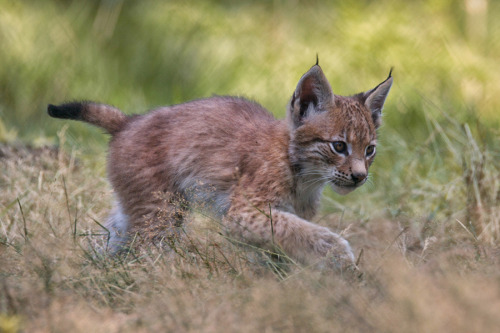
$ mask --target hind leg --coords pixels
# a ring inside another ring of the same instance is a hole
[[[182,193],[158,192],[153,194],[153,200],[142,206],[149,208],[143,211],[137,219],[138,223],[132,226],[130,232],[137,233],[141,242],[157,245],[163,244],[165,240],[177,239],[180,234],[184,219],[188,213],[189,209],[189,203]]]
[[[128,239],[128,233],[130,221],[128,216],[124,213],[122,208],[119,202],[116,202],[115,206],[111,211],[106,224],[109,234],[108,240],[106,246],[106,252],[113,254],[118,252],[126,246]]]
[[[117,199],[115,205],[111,211],[105,226],[109,232],[109,236],[105,251],[111,254],[115,254],[128,246],[131,234],[134,239],[134,245],[155,244],[162,244],[164,239],[179,236],[179,229],[185,216],[188,211],[188,205],[186,200],[181,194],[161,193],[154,193],[148,202],[136,201],[129,210],[126,210]],[[130,215],[124,212],[130,212]]]

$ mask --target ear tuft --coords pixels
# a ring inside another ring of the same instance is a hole
[[[392,71],[392,67],[391,69],[388,78],[373,89],[366,92],[362,94],[364,101],[365,106],[370,110],[372,114],[372,118],[377,129],[380,126],[381,122],[382,111],[385,101],[390,90],[393,82]]]

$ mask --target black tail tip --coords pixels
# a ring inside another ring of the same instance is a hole
[[[49,116],[56,118],[69,119],[79,119],[83,109],[84,105],[81,103],[76,102],[74,103],[69,103],[63,104],[58,106],[50,104],[48,105],[47,109]]]
[[[49,116],[53,117],[57,117],[58,110],[57,106],[50,104],[49,103],[47,109]]]

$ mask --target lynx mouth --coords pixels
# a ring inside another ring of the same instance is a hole
[[[339,184],[338,182],[332,181],[331,180],[330,184],[333,190],[337,193],[343,195],[345,195],[353,191],[361,186],[365,183],[365,181],[357,182],[359,183],[343,184]]]

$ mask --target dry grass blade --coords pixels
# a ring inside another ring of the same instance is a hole
[[[62,181],[65,156],[43,151],[40,160],[33,160],[34,152],[27,150],[23,154],[12,155],[12,159],[23,160],[21,168],[5,159],[0,161],[9,178],[15,179],[18,186],[4,192],[0,222],[0,261],[2,269],[1,284],[17,287],[0,294],[0,310],[5,309],[25,323],[27,329],[62,325],[73,331],[84,325],[87,330],[97,331],[108,324],[117,331],[156,330],[178,331],[193,330],[233,331],[245,326],[257,331],[270,327],[277,330],[342,331],[350,328],[389,331],[395,324],[403,329],[413,328],[438,330],[449,329],[440,318],[451,318],[453,313],[460,312],[461,316],[453,327],[458,332],[473,329],[487,329],[500,325],[496,315],[480,304],[497,304],[489,297],[499,291],[494,277],[499,274],[499,256],[489,247],[457,218],[455,222],[467,231],[467,238],[461,241],[456,238],[457,230],[450,236],[439,229],[426,228],[423,247],[399,252],[393,245],[404,236],[406,247],[415,231],[411,224],[396,231],[397,224],[385,218],[375,223],[359,224],[355,211],[342,210],[342,219],[325,217],[321,223],[340,224],[355,244],[365,244],[358,255],[357,264],[362,266],[363,276],[351,281],[349,274],[335,275],[299,265],[288,258],[277,248],[272,251],[260,249],[227,237],[220,229],[220,221],[204,215],[202,209],[186,226],[181,238],[163,238],[159,247],[135,247],[140,243],[137,236],[132,238],[130,248],[121,255],[111,258],[103,254],[109,232],[93,216],[104,216],[108,208],[102,196],[111,197],[105,183],[89,183],[82,192],[82,199],[75,198],[70,189],[91,179],[85,168],[71,171],[70,181]],[[74,222],[73,214],[67,224],[70,211],[86,211],[77,202],[85,202],[94,209]],[[44,180],[35,184],[29,182],[32,168],[44,168]],[[449,237],[455,237],[454,251],[450,251]],[[27,226],[17,230],[13,224]],[[47,304],[49,298],[51,306],[45,308],[40,304]],[[477,284],[487,289],[476,290]],[[92,313],[94,317],[90,321],[87,313]],[[440,302],[432,301],[437,296]]]

